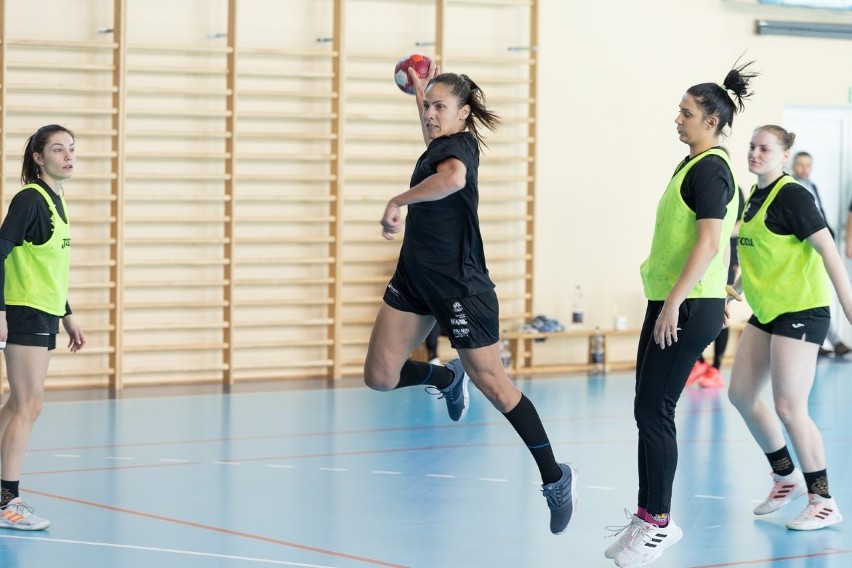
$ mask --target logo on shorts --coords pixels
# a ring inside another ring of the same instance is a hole
[[[804,327],[805,324],[801,323],[794,323],[792,324],[791,324],[794,329],[798,329]]]
[[[468,325],[468,323],[466,319],[466,317],[462,316],[461,317],[455,318],[451,318],[450,321],[451,325],[455,326],[464,325]]]
[[[458,338],[462,338],[468,336],[470,332],[470,328],[453,328],[452,330],[454,337]]]
[[[394,295],[398,296],[400,295],[398,290],[391,284],[393,283],[388,283],[387,285],[387,289],[391,291]]]
[[[462,305],[457,301],[455,301],[452,306],[452,308],[453,312],[458,313],[462,311],[463,309]]]

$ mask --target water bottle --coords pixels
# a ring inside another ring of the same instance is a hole
[[[604,372],[605,348],[605,338],[600,332],[600,328],[596,326],[595,333],[590,339],[590,352],[589,357],[590,369],[590,373],[595,374],[600,374]]]
[[[509,340],[503,340],[501,347],[501,357],[503,366],[507,371],[511,368],[512,358],[511,352],[509,348]]]
[[[572,315],[572,327],[581,327],[584,321],[584,309],[583,294],[581,286],[577,285],[574,292]]]

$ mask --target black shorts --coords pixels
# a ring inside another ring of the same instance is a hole
[[[455,349],[471,349],[493,345],[499,341],[499,305],[496,294],[493,289],[476,295],[460,298],[432,299],[424,299],[413,293],[400,273],[396,273],[387,286],[383,299],[386,304],[395,309],[424,316],[432,315],[448,337],[451,345]]]
[[[830,324],[830,309],[826,307],[820,307],[801,311],[781,314],[773,320],[767,323],[760,323],[753,314],[747,323],[761,330],[772,335],[777,335],[805,341],[821,345],[826,339]]]
[[[6,305],[6,316],[9,334],[7,340],[8,344],[45,347],[49,350],[55,349],[60,317],[26,306]]]

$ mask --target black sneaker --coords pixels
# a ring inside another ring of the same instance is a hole
[[[456,358],[446,363],[444,366],[454,373],[454,380],[452,384],[445,389],[438,389],[442,398],[445,399],[449,416],[454,421],[459,421],[463,419],[467,412],[469,404],[469,399],[468,384],[469,378],[462,365],[460,358]]]
[[[578,470],[570,464],[559,464],[563,474],[559,481],[542,486],[542,492],[551,511],[550,531],[554,534],[562,534],[570,524],[577,504],[576,483]]]

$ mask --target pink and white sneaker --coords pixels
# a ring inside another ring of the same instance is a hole
[[[804,477],[800,470],[795,469],[792,473],[786,476],[780,476],[774,473],[770,473],[774,482],[773,487],[765,500],[754,509],[754,514],[758,515],[762,515],[774,512],[784,506],[807,493],[805,481]]]
[[[809,494],[809,500],[808,504],[805,508],[797,517],[786,523],[788,529],[805,531],[806,530],[817,530],[840,523],[843,519],[833,498],[825,498],[815,494]]]

